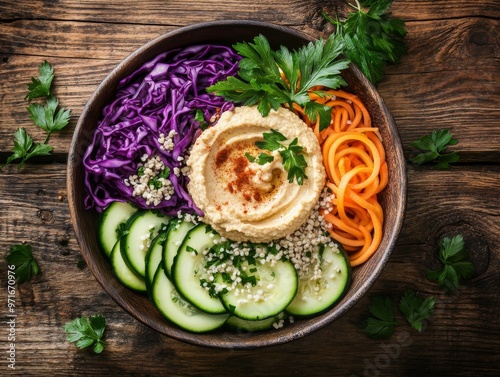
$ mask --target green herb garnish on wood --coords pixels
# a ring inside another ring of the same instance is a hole
[[[443,267],[439,269],[429,271],[426,276],[429,280],[438,282],[440,286],[450,291],[454,291],[459,288],[461,279],[469,278],[474,272],[474,267],[472,263],[466,260],[467,256],[463,238],[461,235],[457,235],[451,238],[445,237],[441,242],[438,255],[439,259],[443,265]]]
[[[423,328],[423,321],[431,317],[434,313],[435,300],[432,296],[424,299],[418,296],[415,292],[408,290],[404,294],[399,303],[399,310],[404,316],[407,322],[417,331],[421,332]]]
[[[262,34],[254,38],[253,43],[245,42],[235,44],[233,48],[243,57],[239,64],[238,77],[229,76],[226,80],[218,82],[207,88],[208,92],[223,96],[228,100],[248,106],[257,105],[259,111],[264,117],[268,115],[271,109],[277,110],[281,105],[287,105],[291,108],[294,102],[304,108],[307,116],[314,122],[319,115],[321,130],[329,126],[331,114],[331,108],[320,104],[310,99],[309,94],[318,84],[334,89],[347,84],[339,73],[348,67],[349,61],[345,59],[338,59],[343,49],[342,39],[332,35],[326,41],[321,39],[310,43],[298,50],[290,50],[283,46],[277,51],[272,50],[267,39]]]
[[[67,334],[67,340],[70,342],[75,343],[76,347],[80,349],[86,348],[92,346],[94,352],[98,354],[102,352],[106,344],[102,339],[104,334],[106,324],[105,322],[105,318],[99,315],[87,317],[79,317],[64,325],[64,330]]]
[[[456,152],[446,152],[448,146],[456,145],[459,141],[453,137],[450,131],[442,129],[423,136],[418,140],[414,142],[410,145],[420,150],[421,152],[411,159],[411,162],[418,164],[431,163],[435,163],[437,168],[444,169],[448,168],[450,163],[458,162],[460,158]]]
[[[59,102],[54,96],[49,96],[47,99],[46,104],[34,103],[30,104],[27,109],[31,120],[40,128],[46,131],[47,135],[44,144],[48,142],[49,137],[53,133],[61,130],[68,125],[71,111],[59,107]]]
[[[35,156],[44,156],[49,155],[53,149],[53,147],[47,144],[35,143],[30,135],[26,132],[25,128],[18,128],[15,132],[13,141],[14,145],[12,153],[8,158],[5,165],[2,168],[17,159],[21,159],[18,165],[18,170],[22,167],[27,160]]]
[[[298,185],[302,185],[304,183],[304,179],[308,178],[305,172],[307,165],[307,163],[303,154],[303,147],[298,144],[298,139],[294,138],[290,143],[282,143],[288,140],[283,134],[273,129],[270,130],[272,131],[263,133],[264,140],[256,142],[255,144],[258,148],[270,151],[278,151],[282,158],[284,168],[288,173],[287,179],[291,184],[295,179]]]
[[[395,320],[394,305],[390,297],[386,296],[375,296],[372,301],[368,309],[369,315],[361,325],[362,330],[371,338],[386,339],[390,337],[394,332],[394,327],[401,324]],[[399,303],[399,311],[410,325],[420,333],[423,329],[423,322],[434,314],[435,300],[432,296],[423,299],[411,290],[407,290],[401,297]]]
[[[376,296],[373,299],[368,309],[370,316],[367,317],[362,326],[363,330],[369,337],[373,338],[384,339],[388,338],[393,334],[395,326],[399,324],[394,317],[394,307],[393,303],[389,297]]]
[[[6,256],[5,259],[8,265],[12,265],[15,266],[14,270],[17,284],[20,284],[24,282],[30,281],[33,276],[37,276],[40,271],[39,267],[32,253],[32,249],[31,245],[27,244],[17,244],[10,247],[9,252]]]
[[[50,64],[46,61],[45,61],[39,65],[39,69],[40,75],[36,78],[32,77],[31,82],[28,86],[29,93],[25,96],[25,100],[31,100],[37,98],[43,97],[47,97],[51,95],[51,88],[52,82],[54,78],[54,71]]]
[[[373,84],[377,84],[383,76],[386,65],[398,63],[403,55],[408,51],[404,38],[407,33],[403,19],[393,18],[389,10],[394,0],[355,0],[355,2],[350,2],[349,6],[353,9],[344,20],[339,20],[338,15],[333,18],[323,12],[323,17],[336,26],[334,34],[340,37],[344,45],[343,53],[358,67]]]
[[[31,120],[40,128],[46,132],[46,136],[43,143],[34,142],[32,138],[27,132],[25,128],[18,128],[14,134],[12,154],[7,158],[6,163],[3,167],[19,159],[18,169],[20,169],[28,159],[37,156],[43,156],[50,155],[54,147],[47,144],[51,134],[61,130],[68,125],[71,113],[71,111],[60,107],[58,99],[51,94],[51,87],[54,76],[54,71],[51,65],[45,60],[38,68],[40,75],[36,78],[32,78],[28,86],[28,92],[24,99],[29,101],[39,98],[45,99],[45,103],[30,103],[27,109]]]

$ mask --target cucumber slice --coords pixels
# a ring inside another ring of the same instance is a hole
[[[165,273],[165,271],[159,266],[155,275],[152,287],[152,296],[153,302],[166,319],[186,330],[197,333],[208,332],[216,329],[222,326],[230,314],[208,314],[195,307],[183,299]]]
[[[214,246],[214,239],[221,239],[205,224],[199,224],[190,230],[186,235],[182,243],[174,260],[172,268],[172,281],[181,295],[188,301],[199,309],[208,313],[215,314],[225,313],[226,309],[219,299],[210,295],[209,291],[201,285],[201,281],[209,279],[208,273],[205,271],[206,259],[204,252]]]
[[[124,260],[120,248],[120,240],[118,240],[113,248],[110,256],[112,268],[115,275],[120,282],[125,286],[133,290],[140,292],[146,292],[146,286],[145,281],[130,269]]]
[[[243,319],[252,320],[262,320],[277,315],[285,309],[293,299],[297,291],[298,281],[296,270],[290,261],[279,260],[273,262],[267,261],[262,264],[258,260],[256,264],[251,264],[246,260],[241,263],[242,268],[255,277],[256,284],[242,282],[226,292],[221,294],[221,300],[228,311],[238,317]],[[217,277],[217,282],[222,285],[225,283],[221,273]]]
[[[168,277],[172,278],[172,267],[175,257],[177,254],[178,250],[189,230],[193,228],[197,224],[179,219],[172,219],[170,223],[166,241],[163,248],[163,255],[162,260],[163,268],[167,274]]]
[[[156,271],[162,260],[163,246],[165,242],[167,235],[167,230],[165,230],[159,232],[159,233],[152,242],[150,247],[147,253],[145,258],[146,268],[146,272],[145,276],[146,286],[148,288],[148,292],[151,292],[151,288]]]
[[[254,320],[254,321],[242,319],[238,317],[234,316],[229,317],[226,322],[226,326],[234,331],[241,332],[254,332],[267,330],[272,328],[275,326],[279,327],[280,322],[283,321],[286,316],[283,311],[276,316],[261,320]]]
[[[132,216],[127,223],[125,233],[121,242],[121,250],[125,261],[133,271],[137,273],[141,277],[145,278],[145,257],[153,239],[157,236],[161,229],[167,227],[170,217],[161,214],[151,210],[142,210]]]
[[[320,269],[322,273],[320,278],[314,278],[314,268],[310,268],[308,273],[303,276],[299,279],[298,290],[295,298],[286,309],[287,312],[295,316],[310,316],[319,314],[327,310],[335,304],[345,293],[348,289],[351,279],[351,268],[347,257],[342,250],[335,250],[330,247],[325,245],[318,248],[320,263]]]
[[[99,215],[98,235],[98,239],[103,252],[109,257],[113,248],[117,241],[120,235],[120,228],[124,227],[127,221],[138,209],[128,202],[113,202],[107,206],[105,210]]]

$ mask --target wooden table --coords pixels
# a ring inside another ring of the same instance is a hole
[[[398,125],[406,158],[417,152],[409,144],[424,134],[440,128],[449,129],[460,143],[452,149],[458,152],[462,160],[446,171],[408,164],[408,198],[406,216],[397,246],[386,268],[372,289],[341,319],[318,332],[289,344],[248,351],[206,349],[161,336],[131,317],[109,298],[87,268],[78,268],[80,256],[69,217],[66,195],[66,158],[74,127],[85,103],[101,81],[123,59],[150,39],[179,27],[205,21],[231,19],[254,19],[290,26],[314,36],[327,36],[331,29],[321,16],[321,10],[331,12],[340,1],[209,0],[192,2],[179,0],[133,1],[32,1],[0,1],[0,162],[4,163],[12,147],[12,135],[18,127],[25,127],[36,141],[45,137],[29,120],[24,99],[30,77],[37,75],[37,66],[46,58],[56,69],[55,92],[63,105],[73,111],[69,127],[49,140],[55,148],[52,157],[31,161],[21,171],[10,165],[0,173],[0,249],[3,257],[13,243],[30,243],[43,274],[16,289],[15,370],[8,369],[7,278],[5,259],[0,258],[1,348],[0,375],[16,374],[26,376],[72,375],[197,376],[239,375],[372,376],[491,376],[500,374],[500,72],[500,2],[496,0],[399,0],[391,7],[394,15],[406,20],[408,53],[399,65],[389,67],[379,89]],[[425,296],[432,295],[437,299],[436,313],[419,334],[406,325],[399,326],[390,340],[371,340],[355,326],[373,296],[380,293],[397,299],[406,289],[413,289]],[[477,272],[463,284],[456,294],[446,295],[436,284],[425,279],[426,271],[439,265],[435,256],[441,238],[461,233]],[[106,316],[108,346],[100,356],[66,342],[62,326],[76,316],[98,314]]]

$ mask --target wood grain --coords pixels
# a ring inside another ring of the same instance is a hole
[[[440,128],[450,129],[460,142],[454,147],[463,159],[450,170],[442,171],[426,166],[407,165],[408,193],[406,217],[395,251],[375,285],[344,317],[318,332],[285,345],[258,350],[211,350],[164,337],[135,320],[109,298],[86,267],[79,269],[80,252],[70,222],[66,194],[66,158],[74,127],[89,97],[109,72],[123,59],[150,39],[181,26],[217,19],[255,19],[291,26],[312,36],[325,36],[332,28],[321,18],[321,11],[346,7],[342,1],[221,1],[187,2],[179,0],[158,1],[20,1],[0,1],[0,163],[4,162],[12,146],[11,136],[17,127],[26,127],[36,140],[44,137],[27,118],[24,97],[28,78],[36,74],[36,66],[47,58],[56,68],[55,88],[62,104],[73,111],[70,128],[51,138],[56,156],[29,163],[21,172],[11,165],[0,172],[0,248],[2,257],[14,243],[30,242],[43,274],[28,283],[19,286],[16,293],[16,371],[8,370],[5,357],[0,364],[0,375],[40,376],[127,375],[210,376],[237,374],[268,376],[294,375],[321,376],[495,376],[499,375],[500,347],[499,311],[500,307],[500,208],[498,197],[500,182],[500,37],[499,33],[500,5],[499,1],[431,0],[397,0],[392,7],[393,14],[407,21],[409,52],[398,65],[389,67],[378,88],[397,122],[406,158],[416,152],[409,144],[424,133]],[[391,340],[369,340],[356,326],[375,294],[389,295],[395,301],[407,288],[437,298],[436,313],[421,333],[414,332],[397,313],[400,324]],[[424,277],[426,270],[440,266],[435,256],[441,237],[462,233],[477,273],[454,295],[447,295]],[[106,351],[100,355],[77,349],[65,340],[62,325],[77,316],[101,313],[107,318]],[[6,265],[3,256],[0,260],[0,296],[2,300],[0,338],[2,356],[8,348],[6,320]]]
[[[386,76],[379,86],[380,92],[400,126],[409,128],[409,132],[402,135],[402,141],[406,147],[424,133],[440,128],[450,129],[461,142],[455,149],[462,151],[462,161],[484,161],[500,159],[498,144],[500,140],[500,131],[496,126],[500,113],[500,81],[497,76],[500,69],[499,28],[495,28],[496,19],[468,16],[460,19],[448,19],[444,22],[427,21],[417,22],[418,30],[413,30],[414,21],[407,22],[409,51],[400,65],[388,67]],[[37,141],[43,138],[43,132],[34,127],[27,114],[24,98],[30,77],[37,75],[37,66],[45,59],[49,60],[56,70],[55,93],[63,105],[73,111],[70,128],[52,140],[56,153],[65,152],[81,109],[99,84],[121,60],[145,43],[164,33],[173,30],[175,26],[105,23],[82,21],[54,21],[42,19],[18,19],[13,17],[14,21],[2,25],[3,32],[0,36],[3,56],[0,66],[1,85],[0,116],[3,125],[0,131],[0,156],[6,156],[12,145],[11,136],[17,127],[26,127]],[[449,117],[449,110],[461,113],[461,117]],[[474,124],[474,135],[463,125]],[[323,29],[318,29],[309,35],[321,35]],[[415,96],[416,84],[421,95]],[[484,101],[482,96],[488,97],[488,101]],[[308,32],[303,27],[296,28]]]
[[[130,317],[105,294],[87,268],[80,269],[77,265],[80,256],[71,231],[64,187],[65,175],[63,164],[55,163],[47,165],[29,165],[21,175],[12,168],[8,169],[2,184],[1,212],[0,219],[3,250],[13,243],[30,242],[43,273],[31,282],[19,287],[18,296],[18,361],[23,371],[29,371],[36,375],[104,375],[118,371],[130,375],[148,375],[162,373],[166,367],[171,371],[168,375],[218,375],[230,372],[272,376],[282,372],[324,375],[335,365],[331,375],[363,374],[366,363],[383,363],[388,354],[391,361],[386,370],[407,375],[418,375],[420,363],[430,363],[433,373],[452,373],[456,375],[493,375],[496,366],[492,363],[497,355],[491,353],[498,345],[498,310],[500,299],[497,288],[500,283],[498,241],[500,204],[487,201],[488,188],[500,185],[500,168],[463,168],[443,174],[449,185],[436,184],[443,176],[442,172],[410,168],[407,216],[396,248],[388,265],[369,293],[343,318],[317,333],[292,343],[263,350],[243,351],[211,350],[182,343],[159,335]],[[424,295],[434,295],[438,303],[437,312],[420,335],[402,324],[390,341],[369,340],[356,326],[372,296],[378,294],[390,295],[395,300],[407,289],[416,289]],[[436,246],[440,237],[458,232],[463,234],[477,271],[475,276],[463,286],[457,295],[446,295],[433,283],[423,279],[426,270],[437,267]],[[79,351],[65,341],[62,325],[76,316],[102,313],[108,321],[107,340],[109,344],[106,352],[99,356],[86,351]],[[5,279],[5,263],[2,259],[0,279]],[[391,352],[400,353],[398,357],[390,357]]]

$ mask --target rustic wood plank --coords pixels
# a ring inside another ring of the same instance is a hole
[[[180,26],[217,19],[257,19],[297,28],[313,36],[326,36],[332,27],[322,19],[321,11],[328,11],[340,1],[222,1],[186,2],[182,0],[109,2],[64,0],[36,2],[23,0],[0,3],[0,164],[5,160],[11,147],[11,136],[17,127],[27,127],[37,141],[44,136],[28,120],[24,98],[27,82],[43,59],[49,60],[56,69],[55,93],[73,113],[69,128],[51,139],[56,157],[28,164],[19,172],[13,165],[0,172],[0,248],[2,257],[13,243],[30,242],[43,274],[16,289],[16,370],[11,373],[2,362],[0,374],[44,376],[127,375],[205,376],[239,374],[267,376],[286,375],[371,376],[420,376],[425,375],[498,376],[500,337],[498,318],[500,303],[500,234],[498,188],[500,184],[500,130],[498,126],[500,117],[500,32],[498,28],[500,4],[497,0],[476,1],[454,0],[396,0],[392,14],[407,20],[409,52],[398,65],[389,67],[379,89],[398,123],[406,157],[414,152],[409,143],[436,128],[449,128],[460,141],[453,149],[459,152],[464,163],[445,171],[408,165],[408,205],[402,231],[391,259],[372,289],[343,318],[314,334],[286,345],[258,350],[214,350],[186,344],[160,335],[132,318],[105,293],[88,269],[77,267],[81,258],[70,222],[66,197],[65,159],[76,121],[90,95],[117,63],[150,39]],[[369,339],[356,327],[374,294],[390,295],[395,302],[407,288],[437,298],[437,312],[420,334],[412,330],[398,313],[397,318],[402,322],[391,339],[382,341]],[[441,237],[462,233],[477,273],[454,295],[444,294],[435,283],[425,280],[425,271],[440,266],[435,256]],[[100,355],[77,349],[65,340],[62,325],[77,316],[101,313],[107,318],[106,351]],[[6,266],[3,256],[0,261],[1,296],[5,298]],[[8,350],[7,336],[0,336],[0,348]]]
[[[462,161],[483,161],[499,159],[500,130],[496,126],[500,113],[500,98],[496,95],[500,90],[500,80],[495,73],[500,69],[499,48],[500,32],[494,26],[494,21],[474,18],[450,20],[447,24],[435,22],[418,23],[419,31],[414,33],[410,24],[408,42],[411,49],[400,65],[388,67],[386,78],[379,84],[379,89],[402,132],[402,138],[406,154],[412,154],[409,144],[423,134],[439,128],[449,128],[461,143],[455,148],[462,153]],[[0,115],[4,125],[0,130],[0,156],[7,156],[12,144],[12,135],[17,127],[26,127],[36,140],[42,140],[44,133],[33,126],[27,115],[24,97],[30,77],[37,74],[36,67],[45,59],[49,59],[56,69],[55,92],[63,105],[73,111],[70,127],[52,139],[56,154],[66,152],[73,128],[84,105],[97,86],[120,61],[142,44],[168,30],[157,26],[80,23],[68,22],[62,29],[68,32],[57,33],[60,23],[45,21],[28,26],[24,20],[19,26],[7,25],[2,44],[15,49],[16,53],[4,57],[0,66],[0,75],[3,94],[0,98]],[[457,48],[456,41],[478,39],[478,43],[460,43]],[[474,129],[462,127],[466,124],[475,124]],[[58,35],[47,42],[43,42],[52,34]]]
[[[144,376],[166,372],[171,376],[220,375],[230,373],[270,376],[290,374],[344,376],[379,372],[392,375],[420,376],[424,363],[431,372],[466,376],[494,374],[496,366],[492,352],[500,346],[500,333],[497,324],[500,295],[497,288],[500,283],[499,224],[500,203],[489,201],[488,193],[500,184],[500,167],[461,167],[444,172],[421,168],[409,168],[408,208],[402,232],[390,262],[368,294],[341,319],[316,333],[292,343],[267,349],[242,351],[216,350],[189,345],[162,336],[133,319],[109,298],[86,268],[78,268],[79,253],[70,223],[66,200],[65,179],[65,164],[55,163],[47,165],[30,164],[20,173],[12,167],[7,168],[0,183],[0,235],[0,250],[7,250],[13,243],[24,242],[30,243],[43,273],[29,283],[19,286],[17,294],[17,359],[20,375],[104,375],[117,374]],[[429,321],[421,334],[406,325],[398,326],[395,335],[389,340],[380,341],[367,338],[356,326],[375,294],[390,295],[395,301],[407,289],[415,289],[425,296],[433,294],[438,303],[436,315]],[[439,238],[459,232],[463,235],[477,272],[473,278],[464,283],[456,295],[445,295],[435,283],[424,280],[426,270],[437,267],[435,255]],[[66,341],[61,327],[76,316],[103,313],[108,323],[106,339],[109,345],[101,356],[88,351],[80,351]],[[0,259],[0,278],[5,279],[5,260]]]
[[[103,3],[99,1],[81,3],[77,1],[65,0],[52,4],[48,2],[34,6],[32,2],[26,2],[26,4],[0,4],[0,21],[34,20],[79,21],[97,23],[139,24],[148,25],[165,25],[178,27],[204,21],[238,19],[256,19],[278,23],[284,25],[302,25],[304,20],[308,20],[318,15],[319,2],[313,6],[300,0],[292,0],[286,3],[267,0],[258,2],[231,0],[224,2],[213,0],[187,3],[181,0],[137,2],[132,1]]]
[[[130,0],[115,2],[88,1],[84,3],[74,0],[63,0],[56,2],[44,2],[34,3],[30,1],[22,0],[14,3],[4,2],[0,4],[0,21],[27,19],[77,20],[82,21],[102,22],[156,24],[179,26],[206,20],[208,16],[213,20],[230,19],[249,19],[274,20],[287,25],[302,25],[304,20],[309,20],[314,17],[320,18],[320,10],[327,11],[337,8],[346,13],[345,1],[333,1],[327,2],[321,1],[305,2],[298,0],[291,0],[286,2],[278,2],[270,0],[263,0],[258,2],[248,1],[229,0],[222,3],[217,0],[207,0],[200,3],[187,3],[181,0],[137,2]],[[422,20],[435,19],[438,14],[440,19],[449,19],[472,16],[498,17],[500,13],[498,2],[494,0],[489,0],[478,2],[473,1],[460,3],[444,0],[397,0],[392,7],[392,11],[395,16],[402,17],[409,20]]]

